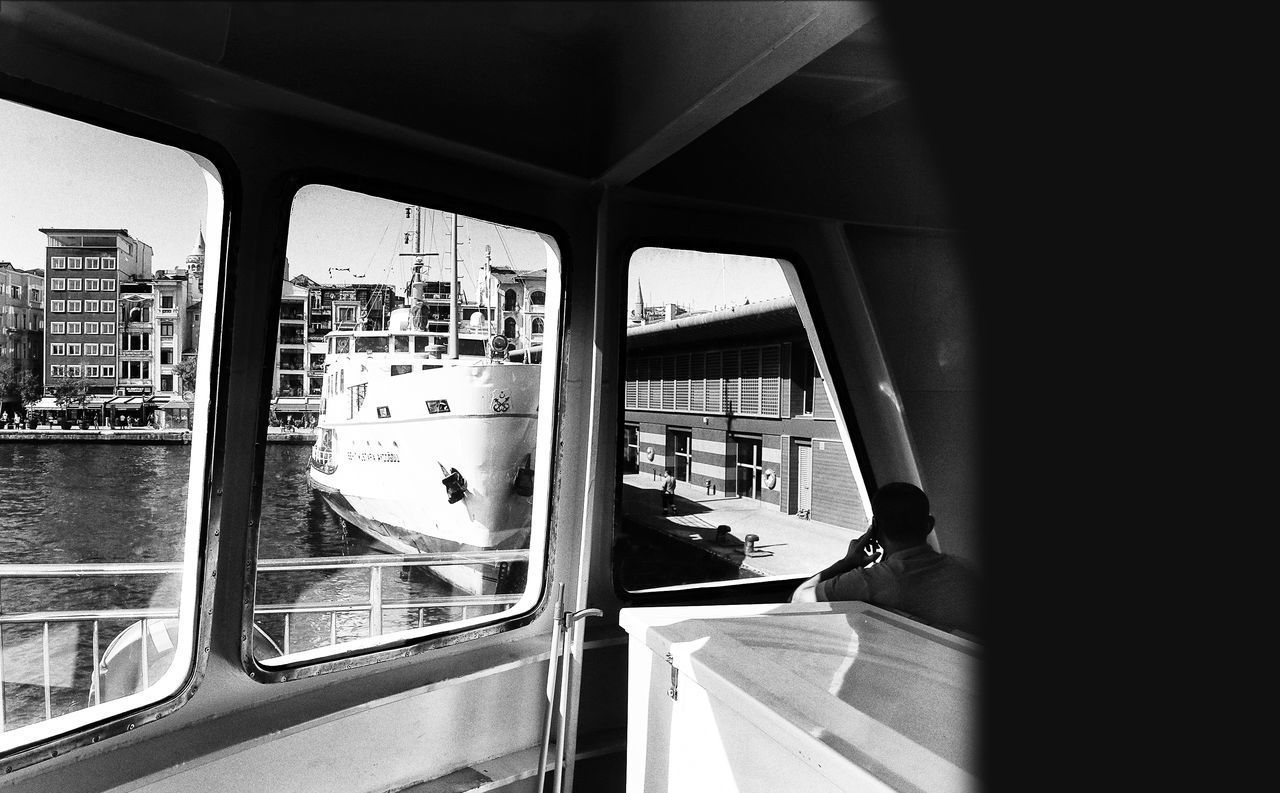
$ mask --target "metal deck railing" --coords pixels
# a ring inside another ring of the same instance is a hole
[[[257,571],[262,574],[302,571],[366,570],[368,581],[367,596],[335,600],[254,605],[255,630],[261,631],[286,655],[291,652],[295,631],[294,618],[300,615],[329,614],[329,646],[338,645],[338,618],[340,614],[367,613],[369,637],[383,635],[385,612],[392,611],[408,615],[417,628],[425,627],[428,608],[461,609],[459,619],[518,602],[520,595],[470,595],[454,594],[408,598],[384,598],[383,586],[384,571],[391,568],[434,567],[456,565],[499,564],[528,560],[528,549],[431,554],[269,559],[258,560]],[[101,667],[104,650],[100,641],[101,624],[141,622],[141,637],[148,637],[148,621],[178,618],[178,606],[104,609],[74,609],[9,612],[4,603],[5,581],[43,579],[130,578],[179,574],[184,566],[176,562],[143,563],[0,564],[0,733],[5,730],[6,707],[5,694],[5,652],[3,627],[38,624],[41,635],[41,657],[44,719],[53,718],[53,689],[51,669],[50,625],[69,624],[90,624],[91,686],[85,693],[86,707],[101,703]],[[283,615],[283,629],[278,642],[256,624],[261,616]],[[142,688],[149,686],[148,641],[140,642]]]

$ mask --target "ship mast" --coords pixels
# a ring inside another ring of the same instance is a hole
[[[458,217],[456,211],[452,215],[452,229],[451,252],[452,266],[450,280],[450,303],[448,349],[448,359],[458,359],[458,314],[459,310],[458,287]]]

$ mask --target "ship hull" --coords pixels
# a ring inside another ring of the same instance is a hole
[[[322,419],[309,473],[311,485],[339,517],[397,553],[458,553],[529,548],[540,365],[460,365],[371,380],[358,407],[352,406],[350,419],[330,412]],[[434,565],[431,571],[460,590],[477,595],[510,592],[524,577],[510,565],[469,563]]]

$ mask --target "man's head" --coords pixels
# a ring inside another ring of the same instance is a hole
[[[919,487],[905,482],[894,482],[882,486],[876,493],[873,499],[874,520],[884,539],[899,545],[908,545],[923,542],[933,527],[934,523],[927,496]]]

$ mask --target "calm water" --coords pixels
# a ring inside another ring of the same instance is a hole
[[[191,446],[47,443],[0,443],[0,563],[84,563],[177,561],[181,560]],[[263,559],[362,555],[381,552],[356,529],[347,530],[306,483],[310,445],[268,444],[266,449],[259,557]],[[72,609],[175,606],[176,575],[74,579],[0,580],[0,611],[7,613]],[[41,626],[14,625],[3,628],[5,719],[8,730],[44,715]],[[367,600],[369,577],[367,571],[260,573],[256,598],[258,606],[320,600]],[[53,715],[83,707],[91,673],[91,626],[55,623],[50,630]],[[385,600],[442,593],[446,587],[421,570],[399,575],[392,567],[382,590]],[[329,643],[328,616],[294,618],[290,631],[292,652]],[[341,615],[337,630],[339,641],[368,635],[368,614]],[[260,618],[259,623],[277,643],[282,643],[283,617]],[[131,621],[101,624],[100,649]],[[410,627],[411,616],[386,614],[385,630]],[[448,610],[428,610],[428,620],[450,619]]]

